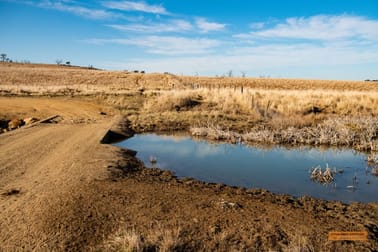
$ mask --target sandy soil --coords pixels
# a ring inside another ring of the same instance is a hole
[[[154,251],[167,245],[167,235],[174,241],[168,250],[209,250],[228,251],[232,250],[261,251],[275,250],[308,251],[372,251],[378,248],[378,204],[358,204],[344,205],[338,202],[327,202],[306,197],[299,199],[283,195],[275,195],[263,190],[249,190],[217,184],[204,183],[189,179],[177,179],[169,172],[143,168],[141,163],[128,152],[99,142],[110,128],[120,122],[111,109],[91,103],[68,99],[28,98],[10,98],[0,97],[0,117],[47,117],[51,115],[59,115],[61,119],[58,123],[41,124],[0,134],[0,251],[32,250],[61,251],[84,251],[107,248],[104,244],[111,242],[113,233],[120,230],[131,230],[138,233],[148,248]],[[369,241],[327,241],[328,231],[363,231],[369,231]],[[106,115],[101,115],[100,111],[106,111]]]

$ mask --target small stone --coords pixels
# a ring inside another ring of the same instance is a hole
[[[8,124],[8,129],[13,130],[20,127],[24,125],[24,121],[21,119],[12,119]]]

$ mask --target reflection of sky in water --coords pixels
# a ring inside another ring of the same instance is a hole
[[[365,155],[349,150],[331,149],[327,150],[305,147],[294,149],[287,149],[280,147],[268,149],[262,149],[240,145],[234,145],[221,143],[215,144],[210,144],[204,141],[194,141],[190,137],[176,136],[160,136],[154,134],[138,135],[116,145],[138,151],[137,156],[148,166],[152,166],[149,162],[150,156],[156,156],[158,168],[173,170],[178,177],[191,177],[210,182],[217,182],[251,188],[265,188],[273,192],[289,194],[296,196],[310,195],[320,198],[332,200],[341,200],[345,202],[356,201],[369,202],[378,200],[378,177],[372,176],[366,169]],[[315,183],[309,179],[309,169],[316,166],[320,165],[324,168],[326,163],[332,168],[344,169],[344,173],[335,175],[336,188]],[[347,186],[352,184],[352,179],[356,175],[358,179],[357,191],[348,191]]]

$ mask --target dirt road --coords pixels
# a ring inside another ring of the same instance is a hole
[[[100,115],[100,111],[107,109],[98,105],[69,99],[0,98],[0,112],[6,110],[9,116],[25,113],[29,116],[45,116],[58,114],[63,118],[58,124],[39,124],[32,127],[19,129],[0,135],[0,251],[34,250],[41,251],[86,251],[100,247],[112,238],[112,234],[118,229],[136,232],[150,249],[162,248],[188,250],[266,250],[298,249],[317,250],[371,250],[378,247],[377,234],[378,204],[353,204],[348,206],[340,203],[315,200],[311,198],[295,199],[289,196],[272,194],[262,190],[248,190],[221,185],[204,183],[188,179],[177,179],[168,172],[141,168],[131,172],[132,168],[139,168],[140,162],[110,145],[103,145],[99,142],[115,121],[109,110],[107,115]],[[370,239],[365,242],[327,242],[327,231],[355,231],[368,230]]]
[[[106,164],[115,157],[109,149],[114,149],[110,146],[100,145],[99,141],[110,127],[113,122],[107,118],[100,118],[97,111],[98,107],[78,102],[53,101],[46,99],[0,99],[0,108],[7,104],[8,114],[15,114],[19,110],[31,116],[39,116],[61,114],[62,121],[58,124],[39,124],[33,127],[17,130],[0,135],[0,191],[2,195],[0,199],[0,247],[5,248],[24,247],[29,249],[38,247],[49,239],[48,234],[43,233],[42,221],[46,215],[46,209],[63,207],[56,204],[59,198],[66,197],[95,179],[103,179],[107,177]],[[88,125],[88,119],[92,122]]]

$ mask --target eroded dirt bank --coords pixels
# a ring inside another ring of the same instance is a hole
[[[141,163],[133,157],[131,152],[126,152],[109,145],[100,144],[100,140],[115,122],[114,111],[97,105],[68,99],[10,98],[0,98],[0,108],[14,108],[13,115],[29,109],[44,116],[59,114],[62,120],[56,124],[39,124],[32,127],[19,129],[0,135],[0,251],[31,250],[66,251],[115,250],[130,245],[131,238],[135,238],[138,249],[163,250],[209,250],[228,251],[232,250],[263,251],[274,250],[301,251],[370,251],[378,248],[378,204],[358,204],[346,205],[307,198],[298,199],[288,196],[272,194],[263,190],[248,190],[216,184],[208,184],[188,179],[178,180],[168,172],[143,168]],[[327,241],[328,231],[362,231],[369,231],[369,240],[358,242]],[[13,107],[8,104],[17,104],[17,109]],[[100,114],[107,109],[106,115]]]

